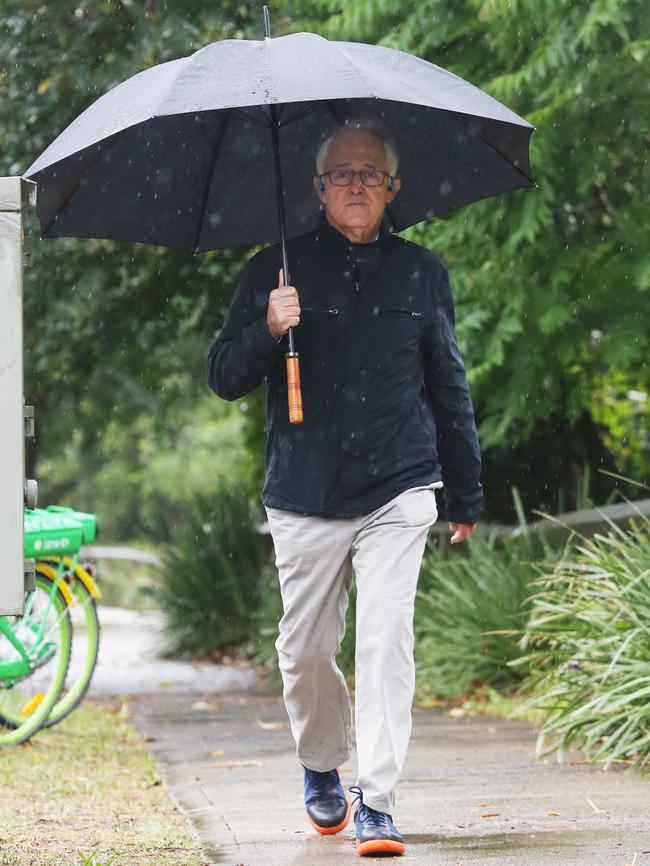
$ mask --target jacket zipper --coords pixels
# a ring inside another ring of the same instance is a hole
[[[418,311],[414,311],[402,308],[394,308],[390,309],[380,309],[376,312],[381,313],[399,313],[403,314],[408,315],[415,318],[421,318],[425,315],[423,313]]]
[[[322,312],[326,313],[339,314],[339,308],[331,309],[326,309],[306,307],[301,307],[301,311],[305,311]]]

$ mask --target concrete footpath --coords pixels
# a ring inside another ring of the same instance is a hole
[[[534,757],[535,733],[530,723],[482,717],[453,717],[439,709],[415,709],[413,735],[394,816],[407,841],[407,856],[395,860],[405,864],[472,866],[479,864],[516,864],[520,866],[650,866],[650,781],[628,773],[620,765],[608,771],[579,762],[559,764],[554,756],[538,762]],[[353,821],[343,833],[328,838],[317,835],[308,824],[302,804],[302,780],[281,697],[255,694],[165,693],[137,697],[130,702],[131,717],[148,741],[171,793],[197,829],[209,862],[218,866],[342,866],[361,862],[354,849]],[[355,783],[355,759],[340,769],[346,788]]]

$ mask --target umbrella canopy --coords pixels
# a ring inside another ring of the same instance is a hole
[[[533,126],[484,92],[443,68],[397,50],[357,43],[329,41],[310,32],[263,40],[226,40],[210,44],[191,55],[149,68],[111,89],[74,120],[30,167],[24,176],[38,182],[38,211],[43,237],[98,237],[191,249],[196,252],[235,245],[279,241],[280,233],[271,129],[277,117],[286,231],[289,238],[314,228],[320,204],[311,190],[315,156],[322,140],[350,119],[375,119],[396,142],[402,188],[385,215],[391,229],[397,231],[465,204],[517,188],[533,186],[528,152]]]

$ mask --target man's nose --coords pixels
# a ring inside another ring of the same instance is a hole
[[[351,188],[353,192],[360,192],[363,186],[361,179],[361,176],[358,174],[354,174],[352,178]]]

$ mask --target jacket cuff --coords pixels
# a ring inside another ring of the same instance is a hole
[[[451,499],[446,499],[445,504],[445,517],[448,522],[452,522],[466,524],[473,524],[477,523],[484,510],[484,503],[482,496],[474,502],[469,503]]]
[[[242,342],[244,350],[260,358],[267,359],[272,359],[283,350],[282,342],[282,336],[279,341],[274,338],[269,329],[265,316],[261,316],[242,329]]]

